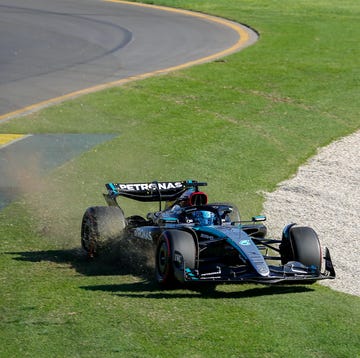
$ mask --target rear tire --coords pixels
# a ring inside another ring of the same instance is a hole
[[[287,234],[283,233],[282,242],[280,246],[280,252],[281,256],[282,264],[285,264],[290,261],[296,261],[301,263],[306,266],[315,266],[321,271],[321,263],[322,259],[320,242],[316,233],[312,228],[308,227],[301,227],[291,226]]]
[[[171,288],[175,286],[179,283],[184,283],[184,267],[187,268],[194,269],[196,260],[196,248],[194,238],[190,233],[179,230],[173,230],[169,231],[166,231],[161,235],[157,246],[155,258],[155,273],[158,284],[164,288]]]
[[[101,250],[107,243],[119,238],[122,234],[125,227],[125,219],[123,211],[118,206],[97,206],[95,207],[91,207],[86,210],[83,216],[81,230],[81,243],[82,247],[87,253],[89,257],[92,257],[99,254]]]

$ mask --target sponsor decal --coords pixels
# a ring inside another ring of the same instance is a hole
[[[257,265],[257,268],[260,274],[264,274],[263,275],[268,273],[269,271],[269,270],[266,264],[259,264],[261,265]]]
[[[120,184],[116,184],[117,189],[121,190],[132,191],[146,191],[157,190],[157,189],[161,190],[165,190],[178,189],[183,187],[183,184],[180,182],[161,182],[157,183],[144,183]]]
[[[183,262],[183,256],[177,253],[174,253],[173,259],[175,263],[178,263],[176,264],[181,265]]]
[[[202,238],[212,240],[214,239],[214,236],[206,235],[208,234],[201,233],[200,236]]]
[[[251,244],[250,240],[245,239],[247,240],[242,240],[240,241],[240,245],[245,246],[249,246]]]
[[[151,240],[153,239],[151,233],[151,231],[148,231],[141,228],[136,228],[134,231],[134,236],[141,239],[147,240]]]

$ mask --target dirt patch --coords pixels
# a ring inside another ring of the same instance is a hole
[[[6,146],[0,148],[0,210],[21,194],[29,193],[35,190],[41,186],[41,179],[52,170],[84,152],[101,143],[114,138],[114,134],[37,134],[24,137],[23,139]]]

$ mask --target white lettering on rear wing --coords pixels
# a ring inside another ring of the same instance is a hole
[[[149,183],[134,183],[120,184],[122,183],[113,184],[113,187],[118,190],[123,191],[144,191],[163,190],[167,190],[183,188],[184,186],[182,182],[160,182],[158,183],[153,182]]]

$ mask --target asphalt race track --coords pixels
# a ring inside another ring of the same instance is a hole
[[[239,41],[239,33],[226,25],[180,12],[165,11],[154,8],[97,0],[0,0],[0,115],[73,92],[101,84],[110,82],[179,65],[206,57],[230,48]]]

